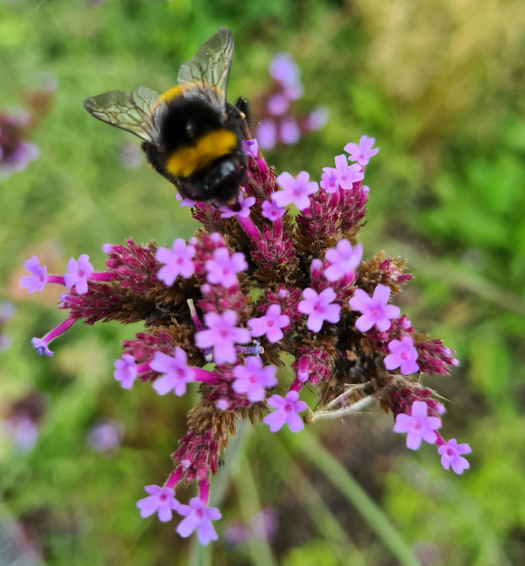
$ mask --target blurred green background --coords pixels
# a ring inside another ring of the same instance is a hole
[[[419,564],[423,566],[504,566],[525,564],[525,200],[525,13],[522,0],[200,0],[83,2],[79,0],[0,0],[0,106],[17,106],[40,72],[54,73],[59,81],[52,111],[32,137],[43,155],[26,169],[0,184],[0,297],[16,302],[17,316],[2,329],[13,337],[13,346],[0,357],[0,418],[4,418],[9,406],[35,390],[44,393],[46,409],[35,448],[27,454],[17,453],[5,437],[0,443],[0,565],[41,563],[57,566],[202,564],[311,566]],[[383,248],[390,256],[407,256],[414,278],[397,300],[417,328],[455,348],[462,365],[448,377],[425,378],[424,383],[450,400],[442,432],[472,446],[471,467],[462,477],[443,470],[432,446],[409,454],[401,437],[392,433],[392,418],[377,412],[309,428],[309,435],[269,434],[262,426],[249,433],[235,460],[217,528],[221,539],[200,556],[173,532],[175,524],[141,519],[134,505],[146,484],[161,483],[170,471],[170,457],[185,429],[185,414],[195,398],[158,397],[149,386],[124,391],[112,377],[113,361],[120,356],[120,340],[131,338],[140,328],[98,323],[93,329],[77,325],[53,345],[54,358],[42,359],[31,349],[29,338],[42,335],[65,317],[54,307],[61,290],[50,286],[43,294],[27,295],[17,288],[23,261],[36,253],[54,273],[64,273],[67,259],[87,252],[96,269],[103,269],[102,244],[132,236],[139,242],[169,243],[176,237],[188,238],[197,227],[187,208],[179,208],[172,186],[145,166],[127,170],[119,163],[122,144],[140,144],[134,137],[94,120],[82,109],[83,98],[112,89],[130,90],[141,84],[161,92],[174,84],[179,65],[223,25],[231,29],[237,42],[228,98],[255,97],[268,86],[267,65],[276,51],[290,52],[301,67],[305,93],[297,106],[306,113],[320,103],[331,111],[327,126],[294,145],[266,154],[278,171],[308,170],[316,180],[347,142],[374,135],[381,150],[365,171],[371,194],[366,226],[360,234],[368,257]],[[280,525],[269,545],[259,536],[234,545],[226,531],[236,524],[248,525],[260,508],[273,509]],[[126,430],[120,449],[100,454],[91,449],[85,437],[101,418],[121,422]],[[345,468],[322,466],[330,460],[315,436]],[[17,523],[21,529],[16,536],[6,535]],[[369,498],[350,482],[353,475]],[[401,556],[409,548],[415,558]]]

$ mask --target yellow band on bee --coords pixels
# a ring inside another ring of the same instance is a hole
[[[215,160],[230,153],[236,148],[237,142],[236,136],[232,131],[224,129],[220,129],[211,132],[197,139],[193,145],[189,145],[178,149],[169,156],[166,161],[166,168],[168,172],[177,177],[186,177],[199,170],[208,166]]]

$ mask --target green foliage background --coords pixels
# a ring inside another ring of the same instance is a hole
[[[52,111],[33,137],[43,154],[29,169],[0,184],[0,296],[17,302],[17,316],[7,327],[14,346],[0,357],[0,395],[3,406],[36,389],[48,394],[48,409],[36,448],[28,455],[13,454],[5,441],[0,450],[0,509],[4,517],[15,517],[41,546],[45,563],[52,565],[189,564],[191,547],[173,534],[173,525],[141,520],[134,506],[145,484],[161,483],[170,470],[169,456],[185,429],[185,413],[193,399],[160,398],[147,386],[124,392],[112,378],[112,363],[120,354],[119,340],[131,338],[140,328],[97,323],[94,328],[76,326],[54,345],[55,357],[40,359],[28,345],[64,318],[54,307],[60,290],[27,297],[17,288],[23,260],[36,253],[45,256],[51,272],[64,272],[67,258],[88,253],[97,270],[103,267],[102,244],[132,236],[139,242],[169,243],[176,237],[188,238],[196,227],[187,209],[179,209],[171,186],[145,166],[127,171],[118,164],[119,148],[130,136],[93,120],[81,107],[85,97],[112,89],[130,90],[141,84],[163,92],[175,82],[178,66],[222,25],[231,28],[237,45],[229,89],[230,98],[256,96],[267,83],[267,64],[277,51],[290,51],[302,68],[306,93],[298,105],[306,111],[318,103],[329,107],[331,119],[323,130],[266,157],[280,171],[308,170],[316,180],[345,144],[365,134],[375,137],[381,151],[366,170],[371,194],[367,225],[361,233],[367,257],[381,250],[408,258],[415,280],[405,287],[397,302],[418,327],[457,350],[462,364],[450,377],[425,380],[449,400],[443,434],[472,444],[471,469],[460,478],[442,469],[432,446],[411,454],[391,431],[392,419],[377,412],[312,430],[385,511],[422,566],[502,566],[525,564],[525,423],[523,415],[525,396],[525,118],[524,87],[525,12],[521,0],[273,0],[241,2],[230,0],[110,1],[99,5],[73,0],[1,0],[0,5],[0,106],[16,106],[39,72],[53,72],[60,81]],[[218,529],[220,535],[230,520],[247,520],[261,505],[276,507],[281,526],[271,548],[257,541],[234,550],[215,543],[212,557],[190,558],[215,564],[354,565],[410,564],[390,554],[379,524],[365,521],[310,462],[294,437],[256,429],[240,451]],[[87,431],[100,416],[123,421],[127,432],[120,452],[106,457],[92,453],[84,442]]]

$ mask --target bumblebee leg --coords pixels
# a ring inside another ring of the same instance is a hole
[[[251,113],[249,104],[247,100],[241,97],[240,96],[236,104],[233,108],[240,122],[241,128],[246,139],[252,139],[252,135],[250,129]]]

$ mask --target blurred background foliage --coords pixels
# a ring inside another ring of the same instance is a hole
[[[371,187],[368,222],[361,235],[368,257],[380,250],[407,257],[415,278],[397,299],[417,327],[457,350],[462,364],[450,377],[424,380],[449,400],[443,433],[472,445],[471,468],[461,478],[443,470],[433,447],[410,453],[393,433],[391,417],[376,412],[310,429],[384,511],[417,558],[412,562],[391,555],[380,524],[355,510],[316,460],[326,462],[320,445],[260,429],[253,431],[237,456],[218,528],[221,539],[192,563],[311,566],[420,564],[424,566],[504,566],[525,564],[525,346],[525,96],[525,13],[522,0],[273,0],[245,2],[230,0],[172,0],[164,3],[135,0],[0,0],[0,106],[19,106],[22,92],[33,88],[38,72],[54,73],[59,81],[52,111],[33,136],[42,157],[0,185],[0,297],[15,302],[18,314],[3,328],[14,339],[11,348],[0,355],[0,417],[5,419],[11,405],[35,391],[43,393],[46,407],[35,449],[21,454],[4,438],[0,445],[0,509],[1,565],[15,562],[5,557],[25,553],[27,564],[72,565],[189,564],[190,545],[173,534],[174,524],[140,519],[135,506],[145,484],[160,483],[170,470],[169,456],[185,429],[185,413],[193,399],[160,398],[147,386],[124,392],[112,377],[112,363],[120,354],[119,340],[131,338],[140,328],[105,324],[75,328],[54,344],[54,358],[39,359],[28,343],[65,318],[55,309],[59,288],[28,296],[17,287],[23,260],[37,253],[53,272],[64,273],[67,259],[87,252],[97,270],[103,268],[102,244],[132,236],[139,242],[169,243],[176,237],[188,238],[197,227],[188,210],[179,208],[172,186],[143,165],[131,170],[120,165],[122,144],[139,144],[127,134],[94,121],[82,108],[83,98],[112,89],[130,90],[141,84],[162,92],[175,82],[178,66],[221,26],[230,27],[237,43],[228,96],[255,98],[268,84],[267,65],[276,51],[290,52],[301,67],[305,94],[297,105],[306,111],[321,103],[331,111],[327,126],[296,144],[266,154],[280,172],[307,169],[316,180],[345,144],[367,133],[382,149],[367,168],[366,183]],[[232,524],[248,525],[261,508],[273,508],[280,526],[269,545],[261,535],[236,544],[226,533]],[[97,453],[85,438],[102,418],[122,422],[125,432],[121,447]]]

